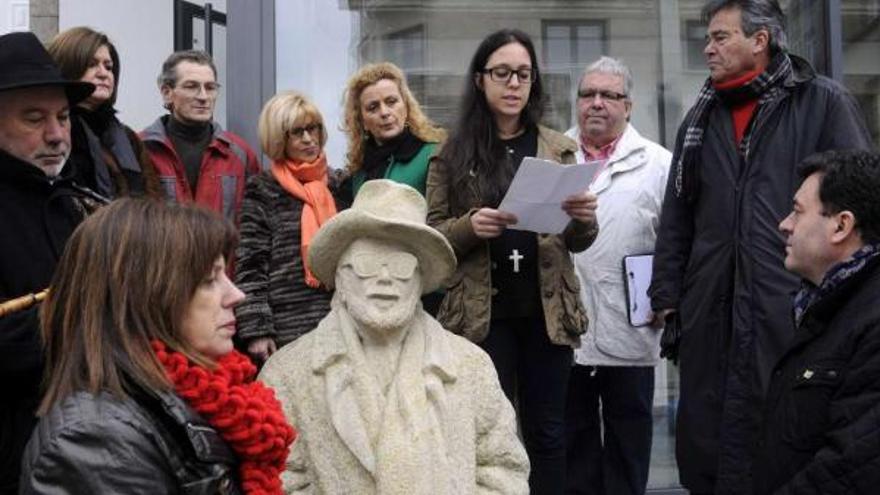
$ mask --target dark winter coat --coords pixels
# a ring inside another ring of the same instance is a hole
[[[40,421],[27,447],[22,464],[21,495],[68,493],[115,494],[180,494],[205,495],[241,493],[236,478],[237,457],[217,432],[176,394],[166,393],[155,396],[142,395],[138,400],[117,398],[106,393],[96,395],[78,391],[53,407]]]
[[[160,197],[161,193],[156,169],[143,144],[135,132],[120,122],[115,116],[112,109],[103,109],[93,113],[78,107],[73,110],[71,134],[72,147],[70,161],[74,164],[77,174],[77,182],[108,198],[113,198],[126,195]]]
[[[72,200],[71,177],[73,169],[67,165],[58,177],[51,181],[42,170],[0,151],[0,301],[6,300],[41,291],[49,286],[54,270],[69,236],[84,217],[86,212]],[[21,455],[36,419],[34,415],[39,397],[39,387],[42,373],[42,355],[39,343],[36,307],[0,318],[0,422],[0,493],[14,492],[18,477]]]
[[[320,320],[329,312],[331,293],[324,289],[311,288],[305,283],[301,250],[301,219],[303,202],[289,194],[268,171],[248,179],[241,213],[240,240],[236,256],[235,282],[246,295],[246,299],[236,307],[237,335],[244,343],[259,337],[272,337],[279,348],[315,328]]]
[[[794,333],[789,316],[790,296],[797,287],[797,278],[783,269],[784,242],[776,227],[790,209],[793,194],[799,184],[795,166],[809,155],[822,150],[871,147],[870,138],[856,102],[839,83],[815,74],[806,62],[793,56],[794,72],[784,83],[783,95],[772,102],[768,118],[752,131],[750,159],[744,164],[735,144],[731,112],[720,102],[712,108],[699,157],[700,177],[698,198],[693,205],[676,196],[674,185],[675,173],[671,172],[663,207],[655,257],[651,293],[653,309],[678,308],[681,318],[680,369],[681,377],[675,448],[682,484],[691,491],[745,494],[750,486],[750,452],[757,433],[761,401],[771,369]],[[683,139],[684,125],[679,129],[678,140]]]
[[[808,309],[795,333],[794,341],[774,369],[766,402],[764,425],[754,465],[756,494],[874,494],[880,489],[880,356],[880,306],[876,303],[880,288],[880,259],[874,258],[868,265]]]

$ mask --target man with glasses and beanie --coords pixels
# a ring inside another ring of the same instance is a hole
[[[425,224],[427,205],[421,194],[412,187],[386,179],[366,180],[350,207],[327,221],[313,238],[307,261],[316,278],[334,290],[330,313],[313,330],[274,353],[266,363],[258,378],[275,390],[289,421],[296,421],[300,434],[288,459],[284,493],[360,494],[404,495],[411,494],[455,495],[483,493],[528,494],[529,459],[517,435],[514,409],[504,395],[490,357],[475,344],[446,330],[421,307],[420,296],[439,288],[455,272],[456,260],[452,247],[440,233]]]
[[[622,259],[626,256],[653,253],[671,157],[671,152],[642,136],[631,124],[633,79],[630,69],[619,60],[604,56],[587,66],[579,81],[576,105],[578,125],[565,134],[578,142],[577,163],[598,162],[599,168],[592,180],[589,190],[599,197],[597,213],[599,234],[588,250],[573,254],[575,269],[581,281],[581,299],[590,317],[588,331],[581,336],[581,346],[574,351],[574,366],[570,375],[566,405],[566,494],[643,494],[647,485],[653,428],[654,367],[659,360],[659,331],[647,325],[635,326],[630,323]]]
[[[204,52],[191,50],[172,53],[164,62],[157,82],[168,113],[142,131],[141,137],[147,150],[157,169],[161,186],[168,199],[183,203],[194,202],[216,211],[237,224],[246,178],[261,171],[255,154],[243,139],[232,132],[223,130],[213,119],[215,105],[221,87],[217,80],[217,71],[211,56]]]
[[[679,328],[680,395],[676,433],[676,454],[682,485],[693,493],[740,494],[751,490],[751,455],[756,445],[761,407],[773,366],[793,337],[793,324],[786,309],[799,280],[783,266],[784,243],[775,226],[789,213],[791,194],[798,184],[796,165],[814,152],[846,148],[871,149],[872,143],[855,99],[837,82],[817,74],[805,60],[787,52],[785,16],[776,0],[712,0],[703,7],[702,18],[708,24],[705,53],[710,75],[679,128],[661,216],[650,294],[656,319]]]
[[[42,363],[37,316],[36,295],[47,288],[68,238],[90,208],[81,200],[85,194],[90,201],[98,196],[72,183],[75,172],[68,162],[71,148],[70,133],[70,108],[86,98],[95,90],[93,84],[66,80],[39,40],[29,31],[0,35],[0,189],[0,304],[18,299],[23,305],[3,304],[0,313],[0,458],[0,493],[16,493],[22,454],[36,421],[35,414],[39,399]]]

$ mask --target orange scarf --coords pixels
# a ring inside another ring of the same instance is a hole
[[[322,153],[314,162],[300,162],[289,160],[279,160],[272,163],[271,170],[273,175],[276,179],[287,192],[304,203],[301,218],[301,256],[304,269],[305,282],[309,287],[318,288],[320,283],[307,267],[308,251],[311,240],[318,228],[337,213],[334,199],[327,185],[328,178],[326,154]]]

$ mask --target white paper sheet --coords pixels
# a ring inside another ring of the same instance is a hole
[[[650,298],[647,292],[651,282],[652,276],[653,254],[625,256],[623,261],[625,284],[627,292],[628,316],[630,324],[634,326],[643,326],[650,324],[652,315]]]
[[[561,208],[562,200],[570,195],[586,191],[600,163],[596,162],[563,166],[555,162],[529,157],[525,157],[522,162],[509,188],[498,209],[515,214],[519,222],[507,228],[539,233],[560,234],[571,219]]]

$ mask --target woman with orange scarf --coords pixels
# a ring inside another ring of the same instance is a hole
[[[302,94],[290,90],[276,95],[265,104],[259,120],[258,131],[263,152],[272,159],[271,170],[250,178],[246,186],[240,221],[240,242],[236,255],[236,283],[246,294],[246,300],[236,308],[240,339],[251,357],[261,363],[279,348],[314,328],[329,311],[330,293],[318,281],[304,264],[313,234],[338,210],[328,185],[328,168],[324,147],[326,136],[322,116],[317,107]]]

